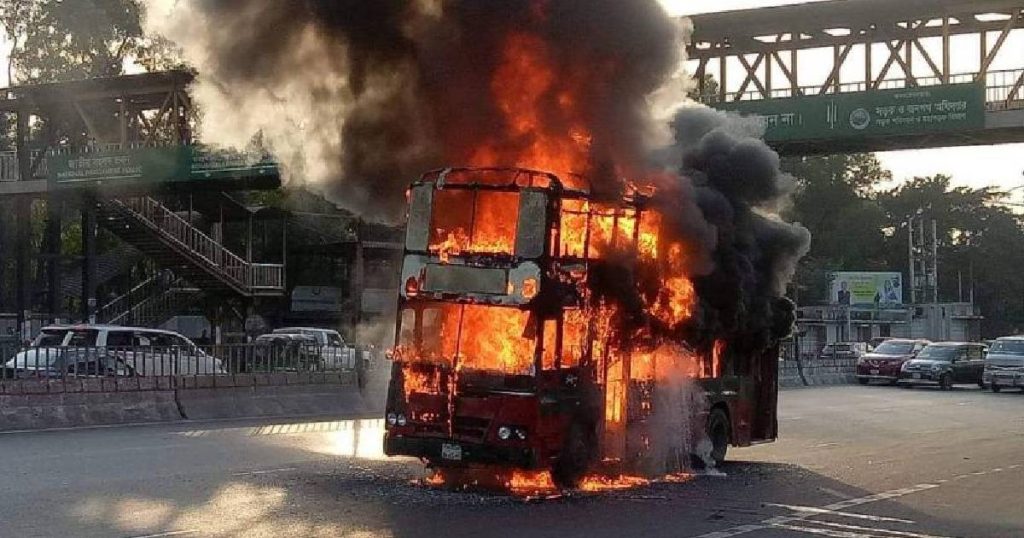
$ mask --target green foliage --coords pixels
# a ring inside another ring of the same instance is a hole
[[[124,74],[126,62],[133,60],[147,69],[168,68],[176,65],[174,49],[165,42],[144,36],[141,25],[141,0],[0,0],[0,21],[11,45],[9,71],[13,84],[67,81]]]
[[[794,295],[803,303],[824,302],[828,272],[842,270],[882,270],[907,272],[907,224],[913,216],[921,215],[938,224],[939,301],[969,300],[973,284],[975,302],[984,316],[983,331],[986,336],[996,336],[1020,331],[1024,326],[1024,280],[1017,278],[1020,267],[1024,266],[1024,220],[1005,206],[1006,194],[991,188],[975,189],[952,186],[949,176],[918,177],[888,191],[878,189],[892,178],[874,155],[836,155],[818,157],[786,158],[783,163],[784,169],[798,178],[798,190],[786,216],[805,225],[812,233],[812,250],[798,267]]]

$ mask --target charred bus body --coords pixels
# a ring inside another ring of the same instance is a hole
[[[613,339],[609,312],[618,306],[594,298],[592,274],[606,264],[630,268],[629,256],[656,244],[658,213],[647,209],[645,195],[636,192],[607,201],[566,186],[552,174],[527,169],[449,169],[425,174],[409,191],[409,216],[396,331],[395,363],[387,401],[385,453],[419,457],[437,468],[489,464],[526,469],[550,469],[557,483],[570,486],[599,464],[614,467],[617,473],[674,469],[665,457],[694,452],[699,438],[711,441],[710,458],[721,461],[728,444],[743,446],[776,438],[777,349],[754,356],[734,356],[723,341],[703,349],[655,345],[640,338]],[[658,409],[667,405],[690,409],[671,419],[702,434],[688,436],[694,445],[674,448],[671,455],[652,447],[666,421]],[[689,383],[688,401],[664,397]],[[676,384],[664,364],[686,378]],[[629,281],[629,270],[618,276]]]

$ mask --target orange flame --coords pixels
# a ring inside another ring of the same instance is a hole
[[[508,130],[502,138],[513,140],[512,144],[500,144],[496,141],[486,141],[477,147],[469,162],[475,166],[520,166],[556,172],[566,181],[571,181],[571,174],[586,171],[592,136],[581,116],[576,100],[570,92],[557,90],[555,73],[547,43],[541,37],[528,33],[512,33],[505,40],[501,63],[495,72],[491,84],[491,92],[498,108],[504,117]],[[554,123],[569,124],[568,129],[562,131],[552,128]],[[549,116],[552,112],[558,114],[560,122],[553,122]]]

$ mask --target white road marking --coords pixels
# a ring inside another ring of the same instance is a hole
[[[819,490],[841,499],[848,499],[852,496],[830,488],[820,487]]]
[[[816,525],[826,526],[836,528],[853,531],[868,531],[876,533],[881,533],[889,536],[905,538],[944,538],[933,535],[885,529],[872,528],[825,521],[811,520],[807,520],[808,524],[812,523]]]
[[[940,536],[885,529],[878,529],[809,519],[819,515],[826,515],[883,522],[892,522],[915,525],[915,521],[847,512],[843,510],[876,502],[900,497],[936,488],[951,481],[959,480],[1024,467],[1024,464],[1012,464],[1004,467],[958,475],[947,479],[937,479],[935,484],[927,483],[836,502],[819,508],[805,506],[767,503],[763,505],[785,508],[794,511],[795,515],[771,517],[755,524],[748,524],[703,534],[694,538],[729,538],[761,530],[777,528],[838,538],[946,538]],[[797,522],[832,527],[825,529],[792,524]]]
[[[819,515],[839,515],[839,511],[853,507],[895,498],[939,487],[934,484],[919,484],[911,487],[898,489],[857,498],[845,500],[830,504],[820,508],[816,508],[812,511],[799,512],[795,515],[789,516],[777,516],[766,519],[757,524],[744,525],[701,535],[695,538],[728,538],[772,527],[777,527],[804,520]],[[856,536],[848,537],[844,535],[838,538],[865,538]]]
[[[870,533],[857,532],[850,530],[844,530],[803,526],[801,525],[779,524],[771,527],[815,535],[826,536],[832,538],[887,538],[892,535],[880,534],[876,533],[887,531],[876,529],[865,529],[872,532]],[[919,535],[913,535],[924,538],[947,538],[933,535]]]
[[[200,532],[199,530],[180,530],[178,531],[171,531],[160,533],[144,535],[129,537],[132,538],[158,538],[174,536],[179,536],[191,534],[196,534]]]
[[[261,475],[277,473],[286,472],[297,470],[298,468],[290,467],[288,468],[283,468],[266,470],[262,470],[243,472],[234,473],[230,476],[242,476]]]
[[[757,524],[752,525],[744,525],[735,527],[721,531],[717,531],[699,536],[698,538],[728,538],[767,528],[766,526]]]
[[[825,514],[842,517],[880,522],[894,522],[910,524],[916,523],[914,521],[896,518],[839,511],[816,507],[770,503],[766,503],[766,506],[772,506],[786,508],[798,513],[821,514]]]

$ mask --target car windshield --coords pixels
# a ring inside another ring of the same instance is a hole
[[[32,344],[33,347],[53,347],[62,345],[68,332],[66,329],[45,329],[38,334]]]
[[[989,351],[989,353],[1015,355],[1024,355],[1024,340],[997,340],[992,346]]]
[[[956,355],[959,348],[954,346],[941,346],[931,345],[926,347],[919,353],[917,357],[923,359],[946,361],[952,360]]]
[[[68,343],[68,346],[75,347],[88,347],[97,345],[98,334],[98,330],[74,330]]]
[[[897,342],[887,341],[879,345],[874,351],[876,353],[886,355],[900,355],[909,354],[912,350],[914,345],[913,342]]]

